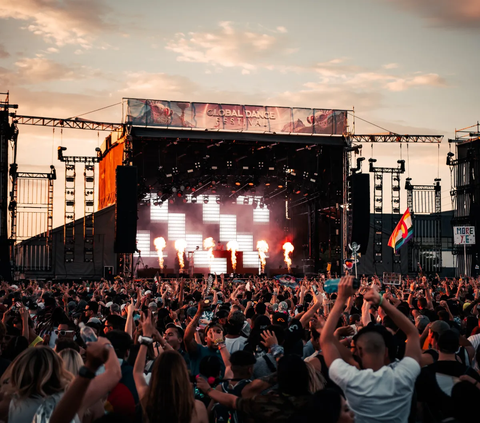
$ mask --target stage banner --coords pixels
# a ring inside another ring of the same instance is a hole
[[[342,135],[347,129],[347,110],[297,108],[227,104],[207,103],[194,103],[157,100],[135,99],[127,98],[126,103],[126,111],[125,122],[129,125],[193,129],[201,129],[222,131],[226,130],[242,132],[267,132],[318,135]]]

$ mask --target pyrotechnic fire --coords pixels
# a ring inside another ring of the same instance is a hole
[[[257,242],[257,248],[259,255],[259,256],[261,263],[261,273],[264,273],[264,271],[266,263],[266,252],[267,254],[269,248],[268,244],[265,240],[261,240]]]
[[[284,260],[287,265],[288,269],[288,272],[290,272],[292,262],[290,256],[290,254],[294,251],[294,247],[290,242],[286,242],[283,246],[284,252]]]
[[[237,251],[239,246],[237,241],[233,240],[235,241],[229,241],[227,244],[227,251],[231,251],[231,257],[232,265],[234,272],[236,269],[236,263],[237,265],[236,256],[236,251]]]
[[[177,255],[179,260],[180,270],[183,270],[184,266],[184,253],[187,246],[187,242],[184,240],[178,240],[176,241],[175,242],[175,248],[177,251]]]
[[[159,237],[155,238],[154,243],[157,252],[159,263],[159,264],[161,271],[163,271],[164,265],[163,250],[166,246],[166,242],[164,238],[162,237]]]
[[[214,258],[213,249],[215,246],[215,242],[213,238],[211,237],[207,238],[203,241],[203,243],[204,249],[209,251],[208,258],[211,264]]]

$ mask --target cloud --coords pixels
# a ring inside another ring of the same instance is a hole
[[[6,50],[3,44],[0,44],[0,59],[8,58],[10,55]]]
[[[218,29],[206,32],[191,32],[187,34],[177,33],[174,38],[167,42],[166,49],[178,54],[177,61],[203,63],[217,67],[224,68],[238,67],[250,72],[255,70],[259,67],[265,67],[271,65],[270,61],[282,56],[286,56],[293,51],[285,46],[288,44],[285,34],[287,30],[283,27],[279,27],[274,31],[259,31],[239,29],[231,22],[221,22]]]
[[[436,27],[458,28],[465,29],[480,29],[480,2],[477,0],[386,0],[394,6],[420,16],[426,21],[429,26]]]
[[[190,98],[192,92],[198,91],[198,86],[188,78],[177,75],[171,75],[163,73],[152,73],[141,71],[143,72],[128,72],[125,76],[125,80],[122,84],[123,88],[118,91],[119,94],[128,97],[134,97],[158,99],[175,99]]]
[[[307,83],[306,86],[311,88],[322,84],[333,85],[342,85],[356,89],[382,89],[390,91],[404,91],[410,88],[423,86],[438,87],[442,87],[447,86],[447,81],[436,73],[424,73],[420,72],[403,74],[396,74],[392,71],[398,66],[395,64],[384,65],[381,69],[369,69],[360,66],[347,64],[345,59],[334,59],[327,62],[319,63],[312,68],[319,76],[319,81]]]
[[[62,46],[72,44],[81,46],[87,49],[92,47],[92,43],[101,31],[112,29],[113,25],[107,21],[106,16],[110,9],[103,0],[14,0],[0,3],[0,18],[10,18],[25,21],[27,25],[23,28],[41,37],[47,42]]]
[[[68,66],[43,57],[21,59],[15,63],[16,68],[15,77],[17,83],[31,85],[44,82],[59,80],[79,80],[101,75],[98,71],[84,66]]]
[[[398,68],[398,64],[394,63],[388,63],[390,64],[386,64],[382,66],[385,69],[393,69]]]
[[[437,74],[429,73],[431,74],[425,74],[413,76],[407,79],[399,78],[387,83],[386,86],[390,91],[404,91],[411,87],[420,86],[429,86],[442,87],[446,86],[446,81]]]

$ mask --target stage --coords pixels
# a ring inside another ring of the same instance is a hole
[[[346,112],[306,109],[273,108],[269,107],[166,102],[129,99],[126,119],[133,124],[129,135],[106,146],[100,169],[103,180],[100,190],[100,204],[107,207],[115,198],[113,179],[117,166],[129,164],[137,170],[137,220],[128,222],[136,224],[135,251],[132,266],[138,269],[178,275],[179,267],[175,242],[181,240],[185,242],[185,274],[193,265],[193,273],[258,274],[263,272],[256,245],[260,240],[269,244],[263,274],[278,274],[286,270],[283,247],[285,242],[293,243],[292,266],[297,274],[324,272],[329,262],[333,271],[340,269],[342,259],[343,209],[345,150],[346,144],[341,134],[346,126]],[[165,271],[161,272],[154,240],[163,236],[166,245],[162,252]],[[236,272],[232,270],[231,252],[225,249],[230,240],[238,243]],[[203,245],[204,240],[211,237],[215,242],[214,257],[209,259],[209,251]],[[253,115],[264,127],[251,128]],[[117,234],[126,226],[117,224]],[[122,189],[117,180],[117,192]]]

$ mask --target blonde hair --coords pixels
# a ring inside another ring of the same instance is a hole
[[[79,372],[80,367],[82,367],[84,363],[82,358],[80,354],[74,349],[69,348],[61,351],[58,354],[61,358],[63,362],[63,368],[75,376],[77,376]]]
[[[19,399],[25,399],[34,396],[48,397],[56,393],[64,391],[66,387],[73,379],[73,375],[64,369],[62,360],[51,348],[43,346],[33,348],[29,348],[18,355],[16,359],[10,364],[9,381],[9,386],[7,390],[10,394],[14,395]]]

